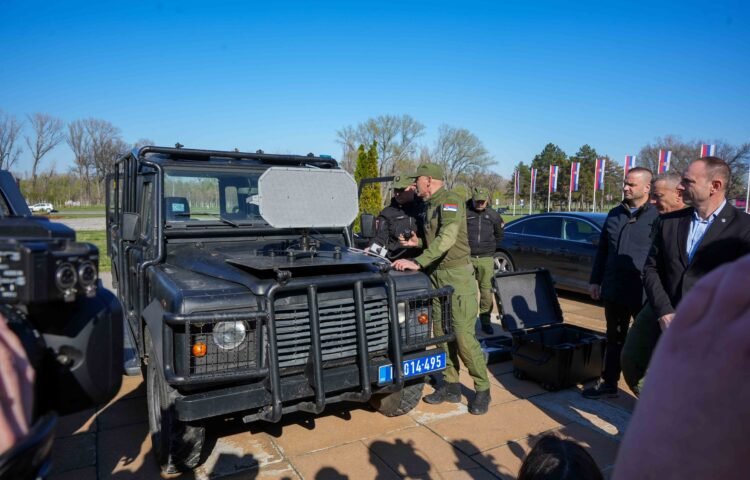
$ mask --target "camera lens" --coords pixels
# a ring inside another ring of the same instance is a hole
[[[77,280],[77,275],[76,271],[70,263],[64,263],[58,267],[55,276],[55,282],[59,289],[63,290],[67,290],[73,287]]]
[[[78,276],[80,284],[85,287],[92,285],[96,282],[97,278],[97,270],[92,262],[85,262],[78,266]]]

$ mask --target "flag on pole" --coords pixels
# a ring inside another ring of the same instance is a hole
[[[536,187],[537,173],[537,169],[533,168],[531,168],[531,193],[536,193]]]
[[[520,178],[519,174],[520,174],[519,170],[516,170],[514,174],[515,193],[518,194],[520,193]]]
[[[665,173],[669,170],[671,161],[672,152],[668,150],[659,150],[658,165],[657,174],[661,174]]]
[[[594,190],[603,190],[604,186],[604,178],[606,159],[602,158],[596,160],[595,173],[595,179]]]
[[[580,162],[571,162],[571,171],[570,192],[578,191],[579,187]]]
[[[549,192],[557,192],[558,172],[558,166],[554,165],[550,165],[549,176]]]
[[[702,144],[701,147],[701,152],[700,157],[715,156],[716,154],[716,145],[714,144]]]
[[[627,155],[626,157],[625,155],[624,168],[624,176],[628,176],[627,175],[630,169],[634,168],[636,165],[636,156],[632,155]]]

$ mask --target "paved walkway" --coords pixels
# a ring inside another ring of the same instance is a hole
[[[196,472],[180,477],[202,479],[215,478],[362,479],[433,478],[462,479],[514,478],[536,435],[552,430],[584,444],[607,476],[611,472],[622,433],[634,405],[633,397],[623,391],[618,399],[599,401],[583,399],[577,388],[548,393],[534,383],[513,378],[510,361],[491,365],[492,401],[490,412],[484,416],[468,415],[466,404],[471,391],[465,387],[463,403],[433,406],[423,402],[407,416],[387,418],[360,404],[332,406],[319,416],[298,413],[285,417],[280,424],[245,424],[231,419],[212,422],[208,427],[208,459]],[[111,403],[101,408],[62,418],[57,433],[52,480],[124,479],[159,478],[159,472],[152,455],[146,415],[145,387],[140,377],[124,377],[122,389]],[[603,309],[576,296],[567,296],[561,299],[567,322],[603,329]],[[461,383],[470,387],[471,380],[465,374]],[[425,386],[425,394],[432,388]]]

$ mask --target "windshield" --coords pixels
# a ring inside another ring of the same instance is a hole
[[[235,226],[244,225],[267,225],[260,214],[258,206],[250,202],[257,193],[258,178],[264,172],[247,170],[204,170],[169,168],[165,169],[164,186],[165,219],[167,223],[185,222],[192,226],[198,222],[220,222]]]

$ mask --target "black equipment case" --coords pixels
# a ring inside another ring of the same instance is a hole
[[[568,387],[600,376],[603,370],[606,337],[600,333],[581,327],[564,324],[562,312],[549,271],[545,269],[494,274],[493,282],[497,301],[500,306],[502,326],[512,334],[512,358],[515,376],[519,378],[527,377],[540,383],[545,389],[554,390]]]

